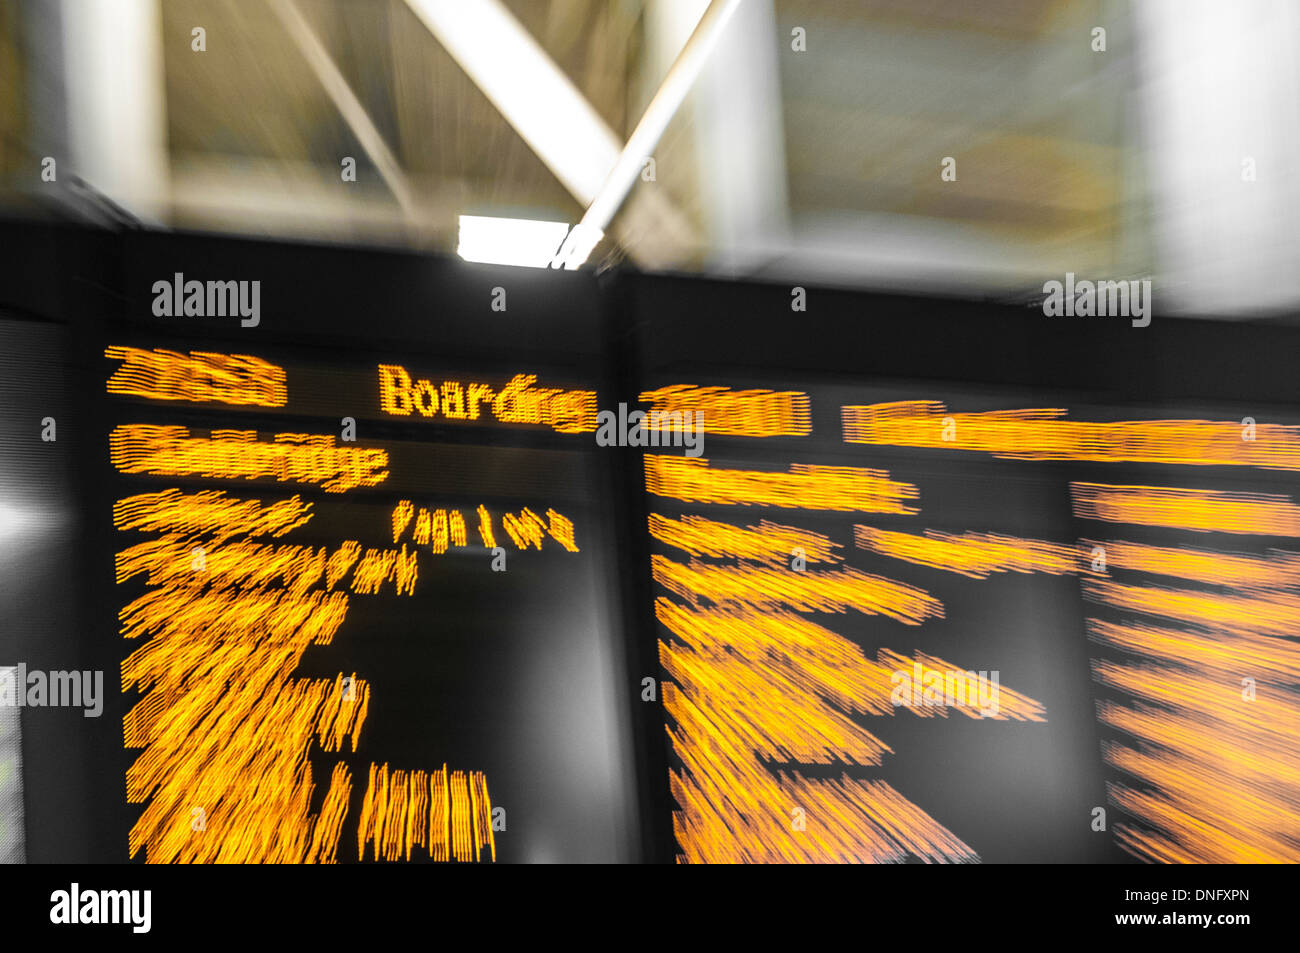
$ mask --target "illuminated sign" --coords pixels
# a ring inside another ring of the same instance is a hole
[[[135,697],[123,723],[126,746],[138,753],[126,776],[127,799],[141,810],[130,832],[127,853],[154,862],[493,861],[500,855],[508,813],[494,800],[493,772],[446,762],[435,744],[393,743],[411,729],[398,715],[416,696],[384,687],[410,677],[392,668],[349,664],[329,672],[325,659],[347,660],[362,637],[434,640],[438,615],[410,615],[401,603],[430,607],[449,572],[486,591],[529,593],[530,576],[505,558],[574,560],[584,553],[572,486],[553,484],[554,498],[525,491],[514,506],[500,496],[501,473],[480,481],[484,496],[437,490],[446,479],[429,460],[477,460],[463,444],[445,448],[404,440],[378,445],[329,432],[262,426],[246,416],[203,427],[156,420],[176,402],[227,407],[242,413],[295,408],[295,371],[261,356],[114,346],[104,353],[119,364],[107,380],[108,393],[137,401],[109,435],[109,459],[128,490],[115,498],[112,519],[121,540],[115,555],[116,583],[126,591],[118,616],[127,652],[121,664],[122,689]],[[518,374],[498,386],[463,378],[432,384],[385,363],[374,378],[382,412],[401,417],[448,417],[489,425],[542,425],[566,435],[594,429],[595,392],[538,387],[536,375]],[[494,751],[502,746],[471,719],[432,725],[431,739],[451,740],[465,732]],[[592,596],[585,568],[569,594],[581,604]],[[366,614],[414,620],[403,626],[365,624]],[[530,629],[548,622],[543,614],[520,628],[518,640],[537,639]],[[432,761],[402,761],[402,750],[433,755]],[[516,778],[506,785],[519,798],[529,787]],[[383,757],[364,757],[379,744]]]
[[[644,463],[653,580],[679,862],[973,861],[1006,850],[989,829],[1006,823],[1001,801],[1012,795],[1015,751],[995,723],[1022,723],[1018,744],[1057,749],[1095,717],[1108,730],[1102,754],[1115,779],[1075,807],[1080,831],[1107,831],[1122,850],[1146,861],[1203,863],[1300,861],[1300,756],[1293,727],[1299,723],[1300,554],[1276,546],[1300,534],[1295,496],[1195,478],[1207,466],[1282,471],[1300,469],[1300,426],[1205,419],[1096,419],[1062,409],[952,411],[935,399],[858,403],[848,388],[788,392],[763,415],[732,412],[718,432],[738,438],[698,460],[648,453]],[[916,768],[917,749],[943,743],[899,721],[959,716],[978,721],[944,767],[955,781],[945,786]],[[1063,691],[1050,646],[1065,644],[1077,632],[1087,640],[1097,699]],[[1059,466],[1138,464],[1167,468],[1148,485],[1071,479]],[[1019,599],[1052,590],[1055,606],[1078,604],[1083,629],[1067,612],[1019,636]],[[671,384],[642,392],[642,400],[683,402],[758,391]],[[1020,824],[1060,832],[1044,789],[1025,803]],[[812,420],[820,400],[840,419],[842,432],[819,439],[792,419]],[[1048,777],[1072,769],[1054,752],[1036,769]],[[991,780],[979,808],[970,780],[975,767]],[[1019,507],[1001,488],[1014,483],[1039,503]],[[805,437],[776,451],[752,437]],[[970,454],[1006,462],[971,471]],[[1057,521],[1045,520],[1043,500],[1055,499]],[[1008,531],[1007,524],[1039,526],[1034,535]],[[999,594],[982,600],[971,593],[976,586]],[[1109,829],[1100,803],[1117,814]],[[1074,539],[1062,515],[1080,523]]]
[[[436,385],[429,380],[415,378],[401,365],[380,365],[378,369],[380,405],[384,413],[396,416],[442,417],[458,420],[538,425],[550,427],[561,433],[581,433],[595,430],[596,394],[592,391],[567,391],[561,388],[538,388],[536,375],[517,374],[500,388],[484,383],[446,380]]]

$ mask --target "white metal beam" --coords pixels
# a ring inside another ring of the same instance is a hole
[[[589,208],[601,194],[624,151],[622,141],[517,19],[497,0],[405,0],[411,9],[579,203]],[[681,260],[695,245],[694,229],[661,190],[642,195],[629,205],[618,225],[619,233],[636,259],[648,267],[664,267]],[[574,235],[598,240],[600,230],[576,229]]]
[[[415,198],[410,184],[397,159],[370,118],[364,106],[353,92],[327,50],[292,0],[268,0],[272,10],[278,16],[292,39],[399,204],[408,220],[414,222],[417,216]]]
[[[619,155],[621,142],[582,94],[528,32],[498,0],[406,0],[412,10],[566,188],[583,206],[592,202]]]
[[[167,144],[161,16],[159,0],[98,0],[92,3],[63,0],[61,11],[71,164],[58,163],[58,174],[73,173],[144,222],[160,223],[169,207],[169,159]]]
[[[645,157],[650,156],[662,135],[696,80],[741,0],[713,0],[695,27],[610,171],[600,190],[591,202],[578,227],[581,232],[591,235],[606,228],[640,174]],[[566,263],[566,267],[575,267],[572,256]]]

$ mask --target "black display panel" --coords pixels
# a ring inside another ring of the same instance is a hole
[[[618,290],[631,358],[621,394],[649,413],[669,414],[657,449],[642,448],[643,619],[658,634],[642,663],[660,666],[667,738],[662,765],[673,821],[661,848],[688,862],[1229,862],[1293,859],[1300,793],[1291,778],[1300,705],[1294,660],[1298,627],[1296,470],[1300,468],[1300,417],[1285,360],[1294,331],[1170,320],[1145,328],[1099,318],[1069,321],[1005,306],[670,277],[629,277]],[[694,438],[664,441],[696,413]]]
[[[15,450],[3,472],[10,555],[3,668],[46,679],[46,690],[0,727],[2,745],[20,754],[22,789],[0,788],[0,804],[29,861],[502,861],[1244,862],[1297,859],[1300,585],[1300,418],[1290,361],[1300,337],[1286,327],[1157,318],[1147,327],[997,304],[617,272],[600,276],[484,267],[422,255],[136,231],[23,228],[5,265],[6,431]]]
[[[66,316],[74,341],[59,358],[71,383],[83,554],[74,567],[73,603],[85,611],[76,642],[107,682],[102,714],[85,722],[94,742],[78,797],[98,831],[65,856],[96,861],[630,861],[643,856],[612,526],[615,478],[591,440],[597,395],[604,387],[594,286],[584,277],[537,275],[396,255],[141,233],[118,236],[110,245],[107,290]],[[180,275],[194,295],[171,314],[154,286]],[[217,309],[207,292],[219,279],[236,297]],[[35,773],[29,800],[58,777]],[[29,707],[27,722],[54,713]]]

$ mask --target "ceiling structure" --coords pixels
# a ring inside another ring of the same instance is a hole
[[[1245,0],[1236,14],[1197,1],[1141,5],[1109,0],[740,0],[627,191],[608,189],[616,209],[587,266],[627,260],[641,267],[819,283],[1002,296],[1026,295],[1062,274],[1165,280],[1180,309],[1295,310],[1300,279],[1283,273],[1297,248],[1298,185],[1265,175],[1243,205],[1236,155],[1276,159],[1297,143],[1296,68],[1255,65],[1228,40],[1268,41],[1279,58],[1300,41],[1275,38],[1277,18],[1298,19],[1276,0]],[[80,208],[95,194],[142,221],[193,229],[405,246],[455,253],[461,214],[579,223],[709,5],[708,0],[65,0],[6,5],[0,19],[0,202],[11,209]],[[1215,223],[1186,209],[1205,198],[1209,212],[1270,236],[1270,250],[1250,258],[1251,273],[1278,271],[1269,291],[1216,299],[1195,277],[1208,269],[1221,279],[1244,265],[1245,252],[1195,238]],[[1216,99],[1201,86],[1169,81],[1182,67],[1168,46],[1179,29],[1208,31],[1225,45],[1199,54],[1217,65]],[[1232,126],[1231,168],[1194,160],[1197,117]],[[1266,98],[1253,123],[1231,108],[1234,83]],[[59,183],[42,182],[35,173],[47,155],[61,160]],[[340,172],[347,159],[355,160],[355,182]]]

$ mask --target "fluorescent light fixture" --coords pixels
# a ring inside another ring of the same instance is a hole
[[[459,238],[458,253],[463,259],[476,262],[533,267],[546,267],[550,265],[569,230],[568,223],[509,218],[461,215],[459,219]]]

